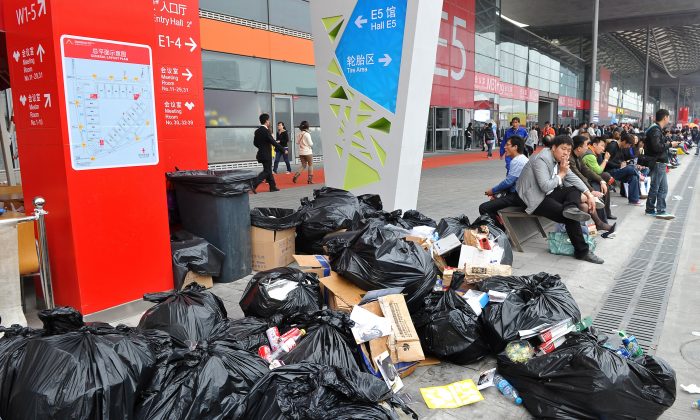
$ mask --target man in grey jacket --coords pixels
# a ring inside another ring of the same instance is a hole
[[[569,169],[569,157],[572,152],[573,140],[567,135],[558,135],[552,142],[551,149],[546,149],[537,155],[532,157],[523,170],[516,185],[516,189],[526,208],[526,212],[547,218],[555,222],[565,224],[567,233],[575,250],[574,256],[578,259],[602,265],[603,260],[590,251],[583,235],[580,222],[590,220],[590,215],[578,208],[584,194],[589,213],[596,210],[596,202],[594,197],[583,182]]]

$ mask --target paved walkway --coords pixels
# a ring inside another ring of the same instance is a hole
[[[526,253],[515,253],[513,268],[516,275],[525,275],[543,271],[560,275],[577,301],[583,315],[598,315],[620,274],[626,272],[650,228],[660,229],[655,219],[643,215],[643,208],[628,206],[625,199],[616,194],[613,198],[613,211],[619,218],[618,234],[615,239],[599,239],[596,253],[607,261],[602,265],[596,265],[565,257],[549,254],[544,238],[533,238],[525,244]],[[689,219],[683,227],[683,244],[672,290],[660,318],[666,320],[662,327],[658,354],[668,359],[677,371],[679,383],[700,383],[700,337],[691,336],[691,331],[700,331],[697,321],[700,310],[700,293],[698,293],[699,265],[695,256],[700,248],[700,230],[694,222],[700,212],[698,171],[693,171],[694,164],[700,165],[700,158],[685,156],[681,167],[669,174],[670,192],[690,174],[697,174],[688,184],[689,188],[681,195],[683,202],[673,201],[669,193],[669,206],[672,210],[682,202],[688,203],[695,196],[688,213]],[[417,209],[435,219],[463,214],[475,219],[478,206],[484,199],[483,191],[496,184],[504,175],[504,166],[501,160],[490,160],[428,169],[423,172]],[[425,419],[502,418],[516,419],[531,418],[524,408],[515,406],[492,388],[484,392],[485,401],[466,407],[450,410],[429,410],[422,401],[418,388],[445,384],[469,378],[475,379],[479,372],[495,365],[495,359],[489,358],[465,368],[447,363],[419,369],[404,381],[408,391],[414,398],[413,408]],[[251,206],[297,208],[301,197],[312,196],[313,189],[321,185],[288,188],[276,193],[261,193],[250,196]],[[215,285],[213,291],[224,299],[230,318],[242,317],[238,302],[247,281],[242,280],[234,283]],[[676,405],[662,417],[670,419],[686,419],[692,415],[689,408],[692,397],[679,389]],[[97,315],[88,319],[136,324],[140,314],[131,309],[132,314],[117,310]],[[629,324],[626,329],[634,335],[635,325]]]

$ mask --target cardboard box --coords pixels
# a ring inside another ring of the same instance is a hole
[[[484,232],[479,229],[465,229],[464,234],[464,244],[475,247],[481,249],[490,249],[490,245],[486,247],[483,246],[484,239],[488,245],[488,230],[487,226]]]
[[[256,271],[262,271],[280,267],[285,267],[294,261],[293,256],[295,252],[295,228],[277,231],[263,229],[256,227],[251,227],[252,259],[252,269]]]
[[[182,290],[189,284],[195,282],[203,286],[208,289],[213,287],[213,281],[212,276],[208,275],[201,275],[192,271],[188,271],[184,280],[181,290]]]
[[[322,294],[327,306],[331,309],[349,313],[352,311],[353,306],[358,305],[362,299],[366,292],[351,282],[332,271],[329,276],[321,278],[320,282],[322,286]]]
[[[293,255],[293,260],[296,261],[302,271],[304,272],[317,274],[321,278],[329,276],[331,273],[331,268],[329,260],[327,256],[319,255]]]
[[[393,360],[401,362],[407,362],[420,361],[425,359],[418,335],[413,324],[403,295],[398,294],[394,295],[390,295],[379,298],[379,304],[383,314],[392,322],[392,335],[389,336],[388,345],[390,354]]]

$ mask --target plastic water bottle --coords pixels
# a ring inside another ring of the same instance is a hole
[[[622,339],[623,343],[629,352],[631,357],[640,357],[644,354],[643,350],[639,345],[635,336],[626,337]]]
[[[691,403],[691,407],[696,409],[700,408],[700,400],[696,400]]]
[[[493,381],[494,384],[503,395],[514,401],[516,405],[522,404],[522,399],[517,392],[508,381],[499,374],[495,374]]]

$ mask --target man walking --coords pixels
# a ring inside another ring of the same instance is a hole
[[[695,156],[699,156],[700,154],[700,131],[697,126],[696,126],[692,128],[691,133],[692,139],[695,144],[696,149]]]
[[[269,114],[264,113],[259,116],[259,121],[261,125],[255,132],[254,137],[254,144],[258,151],[256,155],[256,160],[263,165],[263,170],[258,176],[254,183],[254,192],[263,180],[267,180],[271,192],[279,191],[276,185],[272,170],[272,147],[274,147],[277,153],[284,153],[284,149],[272,136],[270,132],[270,118]]]
[[[526,129],[520,126],[520,121],[519,117],[513,117],[511,121],[511,126],[505,133],[501,142],[500,147],[500,156],[502,160],[506,154],[505,149],[505,145],[508,139],[512,136],[517,135],[521,137],[522,139],[527,140],[528,136],[528,133]],[[506,173],[508,173],[510,169],[510,163],[512,158],[508,156],[505,156]]]
[[[668,163],[668,153],[669,145],[664,138],[663,130],[668,124],[670,120],[670,114],[668,110],[664,109],[659,109],[656,113],[655,123],[651,125],[646,132],[645,143],[645,153],[649,160],[649,165],[651,180],[646,206],[645,214],[661,219],[668,220],[673,220],[675,216],[666,212],[666,196],[668,191],[668,187],[666,170]],[[678,146],[678,141],[671,141],[670,145],[674,148]]]

